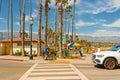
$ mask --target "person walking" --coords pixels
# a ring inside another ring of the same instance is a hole
[[[83,57],[83,49],[84,48],[80,47],[80,51],[79,52],[81,57]]]
[[[45,49],[45,54],[44,59],[47,60],[49,53],[49,48],[48,45]]]

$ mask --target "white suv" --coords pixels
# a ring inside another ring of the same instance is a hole
[[[115,46],[109,50],[107,51],[103,51],[95,53],[92,54],[92,60],[95,64],[104,66],[106,69],[113,69],[117,67],[120,63],[120,45],[117,45]]]

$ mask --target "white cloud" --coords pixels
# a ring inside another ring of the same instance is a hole
[[[80,20],[77,24],[76,22],[76,26],[78,27],[85,26],[91,26],[96,24],[98,23],[90,22],[85,22]]]
[[[93,34],[89,33],[79,33],[79,35],[83,35],[96,37],[109,36],[120,36],[120,32],[118,31],[119,32],[113,31],[101,30],[96,30],[98,31],[91,33]]]
[[[103,24],[103,26],[108,27],[120,27],[120,19],[119,19],[114,22],[110,24]]]
[[[14,23],[18,26],[20,26],[20,23],[18,22]]]
[[[94,33],[90,35],[95,36],[120,36],[120,32],[112,31],[102,30],[98,30]],[[116,33],[117,33],[117,34],[116,35]]]
[[[0,18],[0,20],[3,20],[5,18]]]
[[[83,0],[81,0],[81,5],[79,5],[80,9],[81,9],[80,12],[85,13],[97,14],[100,13],[104,12],[111,13],[117,11],[119,8],[120,10],[120,0],[97,0],[93,3],[94,2],[90,3],[92,2],[87,2]]]
[[[26,15],[25,17],[25,21],[28,22],[30,17],[31,16]]]

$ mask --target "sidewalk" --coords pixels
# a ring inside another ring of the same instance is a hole
[[[31,60],[30,61],[29,56],[16,56],[6,55],[2,55],[4,56],[0,56],[0,60],[6,60],[15,61],[26,62],[30,62],[34,63],[38,62],[45,63],[46,61],[41,58],[43,57],[41,57],[38,59],[37,57],[33,57],[33,60]]]

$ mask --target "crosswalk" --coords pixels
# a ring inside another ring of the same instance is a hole
[[[28,70],[19,80],[81,80],[80,75],[78,75],[78,72],[70,65],[72,64],[57,64],[43,63],[36,63],[33,67]]]

